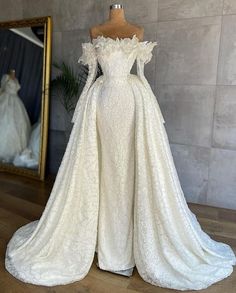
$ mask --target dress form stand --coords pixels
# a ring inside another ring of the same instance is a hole
[[[109,37],[113,39],[120,38],[120,39],[125,38],[132,38],[135,34],[139,40],[142,41],[143,39],[144,32],[144,28],[130,23],[125,19],[125,16],[123,6],[120,4],[114,4],[110,6],[110,8],[109,19],[105,22],[99,25],[90,28],[90,35],[91,39],[93,39],[101,35],[105,37]]]
[[[123,6],[120,4],[114,4],[110,6],[109,20],[100,25],[90,28],[90,35],[91,39],[93,39],[101,35],[105,37],[109,37],[113,39],[116,39],[117,37],[121,39],[126,38],[132,38],[135,34],[140,41],[142,41],[143,40],[144,30],[142,27],[128,23],[125,18]],[[133,268],[130,268],[130,269],[118,271],[109,271],[116,274],[123,275],[128,277],[132,276],[133,270]],[[99,267],[98,263],[97,262],[97,267]]]

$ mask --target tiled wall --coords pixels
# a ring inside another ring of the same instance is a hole
[[[236,209],[236,0],[127,0],[118,2],[124,5],[127,20],[145,27],[145,40],[156,40],[160,43],[159,48],[154,48],[154,56],[150,63],[146,65],[146,75],[157,97],[166,122],[165,124],[179,176],[187,201],[216,206]],[[0,20],[6,20],[48,15],[52,15],[54,27],[53,40],[53,61],[65,60],[77,65],[77,60],[81,53],[81,43],[89,40],[88,28],[107,19],[110,5],[114,1],[76,0],[39,0],[35,1],[27,0],[0,0]],[[49,171],[56,173],[68,139],[68,124],[64,110],[59,101],[53,96],[51,104],[50,139],[48,163]]]
[[[161,43],[159,53],[156,59],[156,71],[155,88],[163,114],[166,119],[166,127],[177,168],[186,197],[188,201],[236,209],[236,84],[236,0],[205,0],[201,1],[187,0],[159,0],[158,7],[157,37]]]

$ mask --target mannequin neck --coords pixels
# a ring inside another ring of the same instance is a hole
[[[121,8],[119,9],[111,9],[110,12],[109,17],[109,21],[115,23],[125,23],[127,22],[125,18],[124,11],[125,10]]]

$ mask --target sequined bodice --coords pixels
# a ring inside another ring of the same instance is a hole
[[[92,40],[92,42],[82,44],[83,50],[83,54],[79,60],[80,61],[85,64],[92,64],[96,61],[100,64],[105,78],[109,78],[120,77],[125,77],[129,74],[132,67],[137,57],[141,58],[145,64],[150,61],[152,56],[151,52],[154,46],[157,45],[157,42],[140,42],[135,34],[132,38],[128,38],[120,39],[119,38],[113,39],[109,37],[98,36],[98,37]]]
[[[98,61],[101,66],[104,76],[108,78],[120,77],[124,77],[128,75],[135,61],[137,53],[137,50],[134,50],[134,46],[131,48],[126,45],[120,46],[117,45],[116,41],[111,42],[107,47],[107,41],[105,45],[100,37],[95,43],[95,49]]]

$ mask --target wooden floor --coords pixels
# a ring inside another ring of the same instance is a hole
[[[0,293],[55,292],[77,293],[94,292],[98,293],[135,292],[143,292],[147,293],[156,292],[160,293],[169,292],[182,292],[180,291],[162,288],[151,285],[142,280],[135,269],[134,274],[131,278],[120,276],[99,270],[94,263],[87,276],[82,280],[68,285],[51,287],[37,286],[21,282],[15,278],[5,270],[4,263],[5,252],[7,243],[17,228],[31,221],[39,218],[43,210],[51,191],[53,180],[48,180],[44,183],[14,175],[0,173],[0,262]],[[203,229],[215,240],[224,242],[232,246],[236,253],[236,211],[205,206],[193,204],[188,205],[196,215]],[[211,286],[207,289],[197,292],[217,293],[236,293],[236,269],[234,266],[234,271],[231,276],[226,279]],[[184,291],[187,292],[195,292],[197,291]]]

